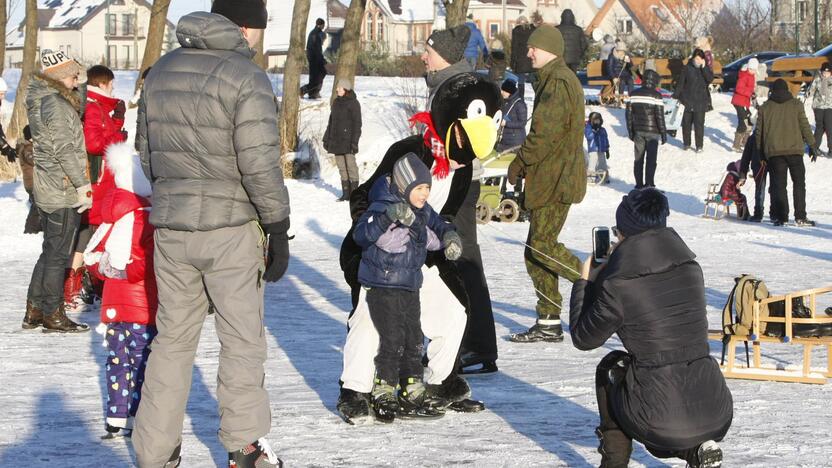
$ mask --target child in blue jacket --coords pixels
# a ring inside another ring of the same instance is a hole
[[[587,152],[586,156],[587,166],[587,176],[590,183],[609,183],[609,169],[606,160],[610,158],[608,136],[606,130],[603,126],[603,117],[597,112],[591,112],[585,126],[585,137],[587,141]]]
[[[426,260],[428,250],[443,250],[449,260],[457,260],[462,253],[461,241],[453,226],[433,210],[427,202],[431,184],[431,172],[414,153],[409,153],[396,162],[391,176],[379,178],[369,193],[370,206],[357,223],[352,236],[363,249],[358,275],[359,281],[367,291],[366,299],[372,321],[380,337],[379,349],[375,359],[376,377],[372,393],[372,404],[377,419],[383,422],[392,422],[396,415],[442,415],[439,411],[432,409],[426,401],[422,361],[424,339],[420,323],[420,302],[419,293],[423,279],[421,270]],[[401,383],[401,392],[396,397],[396,384]]]

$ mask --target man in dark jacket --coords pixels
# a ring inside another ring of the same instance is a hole
[[[685,150],[691,149],[691,128],[693,127],[695,135],[696,152],[700,154],[703,150],[705,113],[712,109],[709,85],[714,78],[713,71],[707,66],[705,53],[700,49],[696,49],[693,53],[677,82],[673,97],[679,101],[684,107],[684,111],[682,124],[683,140]]]
[[[692,467],[720,467],[722,453],[715,441],[721,441],[730,427],[733,414],[732,397],[717,363],[709,354],[708,330],[703,273],[694,255],[675,231],[665,225],[669,212],[667,198],[657,189],[632,190],[624,197],[616,212],[618,243],[605,263],[595,267],[590,256],[583,266],[581,277],[573,286],[570,313],[570,331],[573,343],[580,351],[602,347],[613,334],[617,334],[627,351],[613,350],[597,365],[596,387],[600,424],[596,431],[600,441],[601,467],[624,468],[628,465],[633,439],[643,443],[649,452],[660,458],[682,457]]]
[[[517,83],[511,79],[507,79],[502,83],[501,90],[503,98],[503,105],[501,109],[503,117],[501,124],[502,128],[501,133],[501,137],[496,147],[497,152],[502,152],[512,148],[517,148],[522,145],[526,137],[526,126],[528,118],[528,113],[526,104],[520,93]]]
[[[307,40],[306,49],[309,71],[309,83],[301,87],[301,97],[307,93],[310,99],[319,99],[322,83],[326,75],[326,62],[323,55],[323,44],[326,38],[326,34],[323,30],[326,22],[321,18],[317,18],[315,26],[308,36]]]
[[[274,467],[281,466],[264,438],[271,430],[271,412],[264,384],[264,365],[267,355],[263,318],[264,282],[278,281],[288,266],[289,195],[283,182],[280,162],[276,100],[268,76],[252,62],[254,49],[266,26],[268,14],[262,0],[214,0],[211,13],[197,12],[182,17],[176,29],[181,47],[161,57],[147,76],[139,109],[137,135],[143,168],[152,183],[153,208],[149,221],[156,227],[154,267],[158,284],[157,332],[147,366],[142,401],[136,420],[133,442],[139,467],[157,467],[178,458],[180,434],[190,386],[193,363],[202,326],[209,308],[209,295],[215,311],[217,334],[221,343],[217,381],[217,395],[220,417],[219,437],[229,454],[230,465]]]
[[[644,73],[644,83],[642,87],[632,93],[627,105],[625,113],[628,133],[630,140],[634,142],[634,173],[636,184],[634,188],[655,187],[654,176],[656,170],[659,141],[664,145],[667,139],[663,104],[662,97],[657,88],[661,78],[656,72],[649,70]],[[646,175],[645,171],[645,156],[646,158]]]
[[[818,152],[812,131],[804,111],[803,103],[792,96],[785,81],[779,78],[774,83],[768,100],[759,110],[756,127],[757,137],[755,146],[765,154],[771,176],[771,220],[775,226],[780,226],[789,220],[789,211],[786,176],[790,174],[792,182],[796,225],[801,226],[814,226],[815,222],[806,218],[805,187],[805,167],[803,162],[804,144],[809,147],[809,152],[812,163],[816,160]]]
[[[527,79],[527,74],[533,72],[531,61],[527,56],[528,50],[528,39],[536,27],[530,24],[525,16],[520,16],[517,20],[517,25],[512,29],[511,42],[511,56],[510,65],[511,69],[518,77],[518,87],[520,98],[524,97],[525,87],[525,83]]]
[[[577,76],[567,67],[563,57],[564,45],[561,33],[553,26],[543,25],[536,29],[529,40],[529,55],[538,73],[538,81],[534,84],[535,98],[530,132],[508,169],[508,177],[512,182],[522,175],[526,180],[525,206],[531,213],[527,246],[524,254],[527,270],[537,293],[537,322],[528,331],[511,335],[511,340],[517,342],[532,342],[541,341],[558,342],[563,340],[560,318],[562,297],[558,289],[559,275],[572,282],[579,278],[580,262],[558,238],[572,204],[582,201],[587,187],[586,164],[583,152],[584,106],[584,93]]]
[[[583,29],[575,23],[575,16],[571,9],[565,9],[561,15],[561,21],[557,28],[560,31],[564,41],[564,53],[563,58],[568,66],[573,72],[577,71],[583,59],[585,51],[588,47],[588,42]]]

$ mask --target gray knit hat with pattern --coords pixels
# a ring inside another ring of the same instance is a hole
[[[396,161],[392,174],[392,179],[397,191],[405,200],[409,200],[410,192],[417,186],[423,184],[431,185],[432,180],[430,171],[415,153],[410,152]]]
[[[442,58],[450,64],[458,63],[462,59],[469,40],[470,32],[469,28],[463,24],[450,29],[438,30],[434,30],[425,43],[436,51]]]

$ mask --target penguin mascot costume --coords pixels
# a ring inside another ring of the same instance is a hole
[[[474,158],[485,158],[494,149],[502,117],[500,110],[502,98],[497,87],[484,76],[473,73],[461,73],[448,79],[436,90],[428,111],[411,116],[411,125],[422,124],[420,134],[401,139],[389,148],[373,175],[353,192],[350,199],[350,208],[353,226],[369,206],[369,191],[378,178],[391,173],[396,161],[408,153],[415,153],[432,172],[432,183],[429,204],[447,220],[452,221],[463,204],[472,180]],[[452,262],[446,259],[442,251],[429,253],[426,265],[423,269],[424,281],[420,294],[422,331],[429,340],[425,381],[430,395],[456,411],[478,411],[484,408],[483,403],[468,399],[471,392],[465,380],[455,374],[458,353],[467,321],[465,310],[468,301],[464,286]],[[337,408],[347,421],[366,415],[367,395],[372,388],[375,369],[373,361],[377,352],[379,339],[370,317],[358,276],[362,250],[354,241],[352,227],[345,237],[340,250],[340,264],[351,290],[353,310],[348,323],[349,331],[344,350],[344,369],[341,377],[342,389]]]

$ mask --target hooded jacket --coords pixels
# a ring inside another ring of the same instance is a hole
[[[644,73],[644,85],[632,93],[627,103],[625,112],[628,134],[631,139],[638,135],[665,135],[666,129],[663,100],[661,94],[657,89],[660,77],[656,72],[649,70]]]
[[[584,135],[587,141],[587,152],[592,153],[605,153],[609,151],[609,143],[607,131],[603,126],[597,129],[593,128],[591,122],[587,120],[584,130]]]
[[[824,78],[819,74],[812,83],[808,94],[812,97],[812,109],[832,109],[832,77]]]
[[[513,27],[511,39],[511,56],[510,65],[513,72],[518,73],[529,73],[533,71],[531,60],[528,56],[528,40],[535,28],[532,24],[523,24]]]
[[[756,79],[754,74],[746,70],[741,70],[738,74],[737,82],[735,88],[731,103],[737,106],[748,108],[751,106],[751,97],[754,93],[756,88]]]
[[[528,111],[524,100],[517,91],[504,102],[501,109],[505,125],[502,129],[501,138],[497,146],[497,151],[503,151],[509,148],[521,146],[526,138],[526,126],[528,118]]]
[[[347,90],[344,96],[337,96],[333,102],[326,130],[323,139],[324,148],[330,153],[338,155],[357,153],[362,126],[361,107],[353,90]]]
[[[119,99],[108,96],[101,90],[88,85],[86,93],[86,102],[83,121],[86,149],[90,159],[93,199],[93,206],[101,202],[103,195],[99,189],[98,179],[100,175],[101,160],[96,164],[92,158],[102,158],[106,149],[111,145],[125,141],[125,136],[121,133],[124,123],[124,119],[115,119],[111,115],[120,101]],[[99,216],[100,210],[91,209],[88,214],[88,223],[94,225],[98,225],[102,222]],[[93,170],[94,164],[97,170]]]
[[[464,52],[464,58],[478,58],[481,50],[483,59],[484,60],[488,57],[489,51],[487,47],[482,34],[474,22],[469,21],[464,24],[470,29],[470,34],[466,48]]]
[[[774,157],[789,155],[802,155],[805,151],[805,145],[815,149],[815,140],[804,110],[803,103],[793,97],[787,89],[778,90],[776,89],[771,92],[768,100],[760,109],[757,116],[756,131],[758,137],[756,141],[757,150],[761,150],[767,159]]]
[[[576,65],[581,63],[585,52],[588,47],[588,42],[583,29],[576,25],[574,14],[570,9],[565,9],[561,15],[561,21],[557,28],[560,31],[564,41],[564,47],[563,58],[568,65]]]
[[[105,166],[101,179],[100,190],[104,191],[100,207],[102,223],[96,231],[84,252],[84,260],[90,272],[104,281],[101,309],[101,319],[103,323],[123,322],[154,325],[157,306],[157,288],[153,266],[154,230],[149,221],[150,213],[150,184],[142,172],[140,162],[127,143],[120,143],[108,146]],[[123,272],[117,277],[107,277],[98,270],[103,258],[113,269]]]
[[[371,203],[368,209],[359,219],[352,233],[354,240],[362,249],[361,261],[358,272],[358,280],[365,287],[395,288],[416,291],[421,288],[423,277],[421,269],[425,264],[428,250],[439,250],[442,246],[440,241],[448,231],[455,230],[454,226],[446,221],[427,204],[419,210],[411,205],[416,219],[410,227],[393,222],[386,214],[387,206],[405,201],[396,192],[395,185],[390,181],[390,177],[381,177],[373,185],[369,197]]]
[[[706,112],[712,110],[710,91],[708,87],[714,77],[712,70],[708,66],[698,67],[694,66],[694,62],[691,58],[684,68],[676,84],[676,88],[673,97],[680,101],[684,105],[686,109],[695,112]]]
[[[90,183],[87,167],[87,154],[85,149],[83,127],[79,114],[80,100],[76,92],[69,90],[61,83],[40,74],[35,74],[29,82],[26,99],[27,113],[34,144],[33,148],[35,165],[34,186],[35,202],[39,208],[48,213],[61,209],[69,208],[77,202],[77,189]]]
[[[570,313],[570,330],[573,343],[580,350],[600,348],[614,333],[618,335],[631,358],[625,378],[614,385],[610,401],[615,418],[626,434],[649,446],[668,451],[689,449],[708,439],[721,440],[731,424],[733,413],[732,397],[716,361],[710,356],[704,282],[702,271],[693,254],[672,228],[660,228],[646,231],[623,240],[613,252],[594,283],[579,279],[573,286]]]
[[[182,17],[177,27],[177,34],[181,47],[163,56],[154,66],[145,81],[138,114],[137,141],[145,173],[153,184],[153,207],[151,221],[155,227],[184,231],[206,231],[242,225],[255,219],[265,225],[282,221],[289,217],[289,196],[283,181],[280,159],[276,100],[268,76],[251,61],[254,53],[242,35],[239,27],[221,15],[204,12],[196,12]]]

